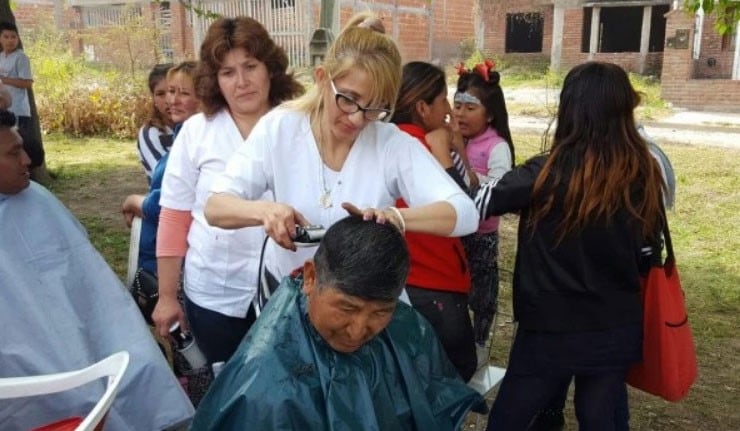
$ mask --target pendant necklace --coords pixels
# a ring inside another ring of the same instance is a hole
[[[323,170],[324,171],[323,161],[320,157],[319,164],[319,175],[321,184],[322,192],[319,199],[319,203],[322,208],[327,209],[332,207],[331,190],[326,187],[324,176]]]
[[[322,150],[322,146],[320,141],[323,136],[319,131],[316,141],[317,150],[319,157],[319,176],[320,186],[322,190],[319,200],[319,204],[322,208],[327,209],[332,207],[331,193],[332,191],[327,186],[325,181],[324,172],[324,166]],[[320,127],[318,130],[320,131]]]

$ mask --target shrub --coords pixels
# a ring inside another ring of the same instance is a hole
[[[57,31],[51,25],[36,30],[25,44],[25,50],[31,60],[34,77],[34,94],[43,133],[60,132],[78,136],[99,135],[126,138],[135,137],[138,129],[149,111],[150,96],[145,84],[147,70],[137,71],[132,75],[113,68],[92,64],[71,52],[68,33]]]

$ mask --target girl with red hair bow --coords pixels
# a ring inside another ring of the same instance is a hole
[[[467,70],[461,64],[458,68],[459,78],[455,95],[453,113],[465,142],[466,153],[471,167],[477,175],[481,185],[490,181],[497,181],[514,166],[514,149],[508,122],[508,116],[503,92],[499,84],[500,75],[495,69],[495,63],[489,59]],[[498,254],[498,231],[499,217],[490,217],[480,223],[478,232],[463,238],[470,266],[472,282],[469,300],[470,307],[474,314],[473,326],[479,353],[479,363],[487,360],[487,350],[485,346],[488,339],[493,317],[496,313],[499,281],[497,260]]]

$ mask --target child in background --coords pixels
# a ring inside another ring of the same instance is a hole
[[[2,49],[0,53],[0,81],[10,92],[12,102],[8,110],[16,115],[18,130],[23,140],[24,149],[31,159],[31,170],[44,164],[44,152],[41,143],[33,132],[33,127],[28,90],[32,88],[33,82],[29,59],[23,50],[19,48],[20,42],[17,26],[10,22],[0,22],[0,45]]]
[[[494,70],[494,63],[488,60],[470,70],[458,67],[459,78],[455,95],[453,113],[461,134],[465,140],[465,150],[471,169],[475,171],[481,185],[489,181],[497,181],[514,165],[514,148],[509,128],[507,111],[503,92],[499,84],[500,74]],[[490,217],[481,223],[477,232],[464,238],[464,242],[470,266],[472,284],[469,297],[469,303],[474,315],[473,328],[478,349],[478,363],[487,362],[488,356],[485,348],[493,318],[496,313],[499,281],[498,268],[498,233],[499,217]]]
[[[148,181],[151,182],[152,173],[159,160],[168,152],[173,142],[172,122],[167,101],[167,72],[174,66],[170,63],[155,65],[148,76],[148,86],[152,96],[152,108],[150,114],[138,132],[137,147],[140,159],[146,173]]]
[[[135,215],[142,219],[141,245],[139,249],[138,266],[148,271],[153,275],[157,275],[156,248],[156,235],[160,209],[159,201],[162,180],[167,162],[168,153],[164,153],[154,167],[152,173],[149,191],[146,196],[137,194],[130,195],[124,200],[122,212],[129,228]],[[179,129],[183,122],[198,111],[199,102],[196,96],[194,86],[194,77],[197,63],[193,61],[185,61],[173,67],[169,67],[164,79],[157,83],[156,88],[161,85],[165,90],[165,103],[171,112],[171,121],[174,129]],[[171,132],[173,140],[176,132]]]

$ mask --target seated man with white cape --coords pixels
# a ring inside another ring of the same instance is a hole
[[[335,431],[458,430],[471,408],[486,408],[481,396],[465,384],[447,358],[429,323],[410,307],[397,301],[409,270],[409,257],[403,237],[396,227],[352,216],[339,221],[328,229],[314,257],[304,264],[302,272],[285,278],[235,353],[214,382],[197,410],[193,430],[290,430]]]
[[[14,127],[15,119],[8,111],[0,110],[0,299],[0,377],[32,376],[82,369],[118,351],[125,350],[131,355],[129,365],[105,423],[105,430],[146,431],[186,426],[194,413],[193,407],[156,344],[131,296],[89,241],[84,229],[70,212],[45,188],[29,180],[29,159],[22,148],[21,139]],[[102,379],[77,389],[44,396],[0,400],[0,430],[27,430],[73,416],[86,416],[106,388]]]

